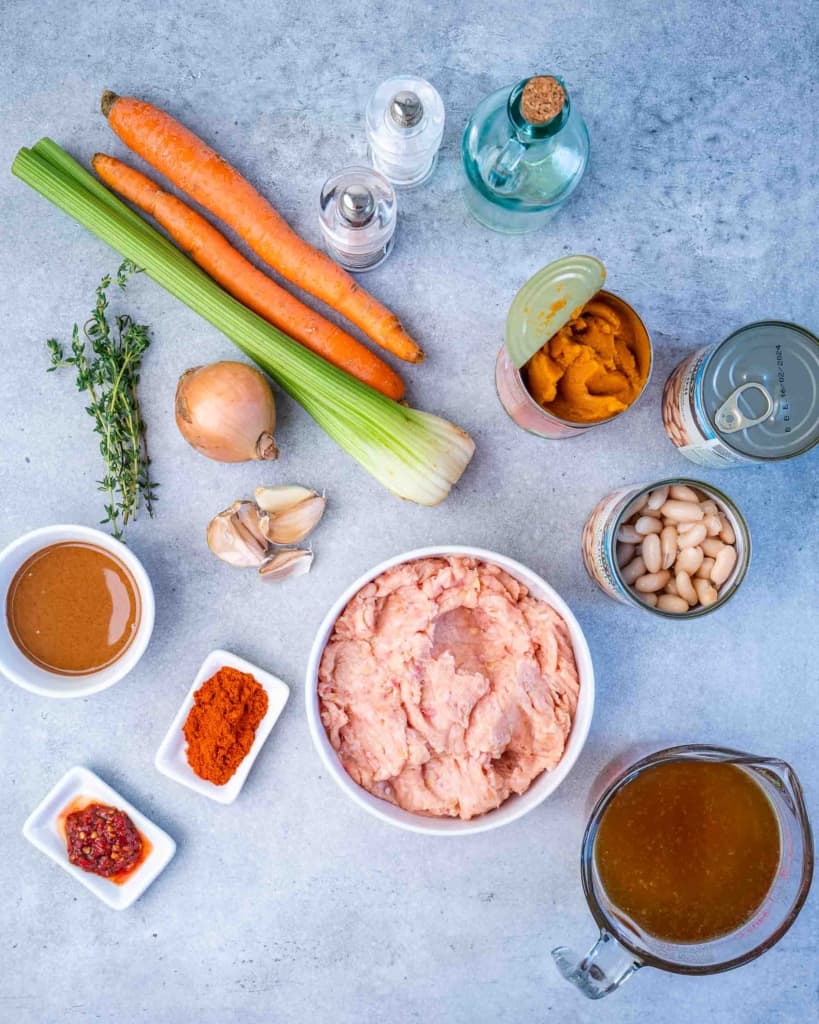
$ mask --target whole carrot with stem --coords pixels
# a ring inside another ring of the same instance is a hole
[[[297,299],[252,264],[237,250],[202,216],[176,197],[164,191],[145,175],[115,158],[97,153],[91,165],[102,180],[127,200],[154,218],[183,250],[229,292],[251,309],[330,362],[397,401],[404,396],[404,385],[399,375],[380,358],[351,336]]]
[[[291,282],[320,299],[351,321],[384,349],[409,362],[421,362],[424,353],[402,326],[395,314],[364,290],[353,277],[295,233],[267,200],[233,167],[201,139],[167,113],[147,102],[106,91],[102,96],[101,109],[115,132],[126,145],[199,203],[237,232],[258,255]]]

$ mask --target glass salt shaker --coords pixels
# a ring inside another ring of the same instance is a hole
[[[363,166],[352,166],[342,170],[328,179],[321,190],[319,206],[319,217],[326,248],[333,259],[350,272],[363,272],[378,266],[388,255],[392,248],[397,218],[396,194],[390,182],[376,170]]]
[[[366,108],[366,127],[370,158],[374,166],[398,188],[412,188],[426,181],[435,168],[443,132],[445,116],[443,102],[435,88],[422,78],[411,76],[397,76],[382,83],[371,96]]]
[[[466,127],[462,141],[462,158],[467,181],[465,192],[468,207],[477,220],[493,230],[515,234],[538,229],[562,207],[579,184],[587,166],[589,151],[589,135],[585,122],[571,101],[565,83],[558,76],[536,76],[492,93],[477,107]]]

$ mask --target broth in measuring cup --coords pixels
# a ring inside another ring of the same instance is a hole
[[[645,769],[616,793],[602,814],[593,849],[594,862],[601,885],[612,905],[642,931],[666,943],[706,943],[736,930],[752,918],[774,884],[780,862],[781,842],[776,812],[763,790],[747,771],[731,763],[684,760],[657,764]]]

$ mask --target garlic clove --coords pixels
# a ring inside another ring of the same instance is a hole
[[[280,485],[271,487],[259,486],[255,491],[256,502],[261,509],[268,513],[278,515],[298,504],[316,495],[316,492],[300,485]]]
[[[209,524],[207,530],[207,540],[209,548],[216,556],[232,565],[239,567],[257,567],[263,562],[267,554],[268,546],[266,539],[259,540],[241,521],[233,506],[218,514]]]
[[[248,500],[240,500],[233,503],[227,511],[234,513],[243,527],[250,532],[256,541],[266,549],[268,545],[267,534],[269,526],[269,516],[261,512],[257,505],[253,502]]]
[[[295,505],[278,515],[271,516],[267,530],[267,538],[275,544],[285,545],[298,543],[309,535],[321,519],[325,509],[326,501],[324,497],[314,494],[309,498]]]
[[[307,574],[310,570],[314,557],[312,551],[295,549],[280,550],[265,562],[258,570],[260,577],[266,580],[282,580]]]

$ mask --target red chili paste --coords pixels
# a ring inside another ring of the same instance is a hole
[[[138,865],[143,852],[143,839],[126,812],[98,803],[92,803],[82,809],[69,813],[65,819],[65,837],[69,861],[87,872],[110,878],[123,875]]]

